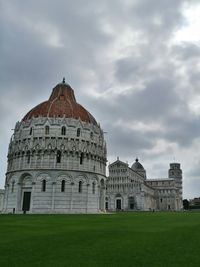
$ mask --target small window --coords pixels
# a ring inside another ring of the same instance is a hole
[[[80,163],[82,166],[83,162],[84,154],[82,153],[81,152],[80,159]]]
[[[61,151],[59,150],[58,149],[56,159],[57,163],[61,163]]]
[[[61,185],[61,192],[65,192],[65,180],[62,180]]]
[[[31,126],[30,130],[29,135],[32,135],[33,131],[33,128]]]
[[[80,137],[81,131],[79,127],[77,130],[77,137]]]
[[[62,126],[61,131],[61,135],[66,135],[66,127],[64,126]]]
[[[95,194],[95,183],[93,181],[92,186],[92,193]]]
[[[49,133],[49,126],[45,126],[45,134],[48,135]]]
[[[90,138],[93,139],[93,132],[90,133]]]
[[[79,185],[78,192],[81,193],[82,193],[82,181],[79,181]]]
[[[42,183],[42,192],[45,192],[46,190],[46,180],[43,180]]]
[[[160,200],[161,204],[162,202],[162,197]]]

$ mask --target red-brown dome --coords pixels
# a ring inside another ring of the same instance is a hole
[[[65,117],[70,118],[79,119],[85,122],[94,123],[92,124],[97,124],[96,120],[94,118],[86,109],[76,102],[73,89],[67,84],[63,81],[63,83],[58,84],[53,90],[49,100],[45,101],[38,105],[28,112],[22,120],[23,121],[29,120],[30,119],[34,117]]]

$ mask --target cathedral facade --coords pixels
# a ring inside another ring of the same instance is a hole
[[[182,206],[182,173],[179,163],[170,163],[169,178],[149,180],[146,176],[146,171],[138,160],[131,167],[118,159],[113,163],[109,165],[109,176],[106,178],[106,170],[107,154],[103,131],[95,119],[84,107],[77,103],[73,89],[63,80],[53,90],[48,100],[38,105],[29,111],[20,122],[17,122],[8,148],[8,162],[5,185],[3,212],[20,213],[24,212],[35,213],[95,213],[103,211],[130,210],[180,210]]]
[[[134,210],[182,210],[182,171],[179,163],[170,163],[170,168],[168,172],[168,178],[152,179],[147,179],[145,169],[137,158],[135,162],[130,168],[127,163],[122,162],[118,158],[115,162],[109,165],[109,177],[107,178],[106,205],[106,209],[111,211],[118,210],[125,210],[129,211]]]

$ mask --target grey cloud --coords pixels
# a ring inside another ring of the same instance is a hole
[[[181,13],[183,3],[185,2],[180,0],[172,1],[164,1],[154,0],[152,1],[146,0],[144,1],[135,1],[132,8],[133,16],[138,26],[142,28],[142,31],[146,32],[153,39],[156,35],[155,43],[167,36],[164,35],[171,35],[172,31],[178,27],[183,21],[183,17]]]
[[[192,114],[188,106],[188,95],[190,91],[197,95],[199,86],[198,69],[199,47],[193,44],[184,44],[170,47],[169,43],[175,31],[183,25],[184,19],[182,12],[182,6],[186,1],[177,0],[173,1],[148,0],[120,1],[87,1],[83,0],[75,1],[46,1],[6,1],[2,4],[0,20],[0,32],[1,36],[0,51],[1,56],[0,67],[0,119],[2,127],[1,132],[1,162],[2,178],[0,184],[3,185],[7,148],[11,131],[16,121],[21,119],[30,108],[48,98],[54,85],[61,81],[62,77],[66,75],[66,80],[75,90],[77,100],[91,112],[101,124],[104,130],[108,132],[105,136],[108,146],[108,158],[114,158],[118,155],[125,159],[134,157],[142,154],[149,165],[158,170],[157,176],[162,175],[166,161],[165,154],[173,154],[173,144],[192,150],[194,140],[198,138],[199,128],[199,117]],[[160,127],[150,130],[138,129],[134,124],[141,122],[148,125],[155,123]],[[126,30],[135,36],[130,43],[124,44],[121,38]],[[164,140],[168,145],[165,150],[161,149],[154,150],[157,140]],[[56,32],[58,36],[58,46],[49,43],[48,38]],[[178,69],[184,65],[186,72],[183,76]],[[115,47],[116,43],[121,45],[116,54]],[[194,189],[191,184],[188,194]],[[91,92],[95,92],[99,96],[95,96]],[[191,177],[196,175],[188,172]],[[119,87],[122,93],[117,92]]]
[[[130,156],[134,157],[145,148],[146,149],[151,149],[153,146],[153,139],[148,137],[148,135],[142,133],[136,130],[130,130],[119,126],[117,127],[113,126],[109,127],[108,125],[108,133],[106,136],[107,138],[108,148],[110,155],[110,156],[119,155],[121,156],[119,157],[125,157]]]
[[[179,45],[174,45],[172,48],[172,52],[173,56],[174,56],[178,59],[182,60],[183,61],[191,60],[193,59],[197,60],[197,56],[198,58],[200,55],[200,46],[199,46],[196,44],[186,42]]]

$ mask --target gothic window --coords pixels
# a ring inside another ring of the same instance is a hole
[[[49,135],[49,126],[45,126],[45,134],[48,135]]]
[[[61,135],[66,135],[66,127],[64,126],[62,126],[61,131]]]
[[[92,193],[95,194],[95,182],[93,182],[92,185]]]
[[[59,149],[57,152],[56,159],[57,163],[61,163],[61,151]]]
[[[81,153],[80,158],[80,163],[82,166],[83,163],[83,159],[84,155],[85,154]]]
[[[78,190],[79,193],[82,193],[82,181],[79,181],[79,185]]]
[[[102,178],[100,182],[101,187],[104,187],[104,180]]]
[[[65,180],[62,180],[61,185],[61,192],[65,192]]]
[[[31,126],[30,130],[29,135],[32,135],[33,129]]]
[[[77,137],[80,137],[81,131],[79,127],[77,130]]]
[[[160,200],[161,204],[162,202],[162,197]]]
[[[45,192],[46,190],[46,180],[43,180],[42,183],[42,192]]]

